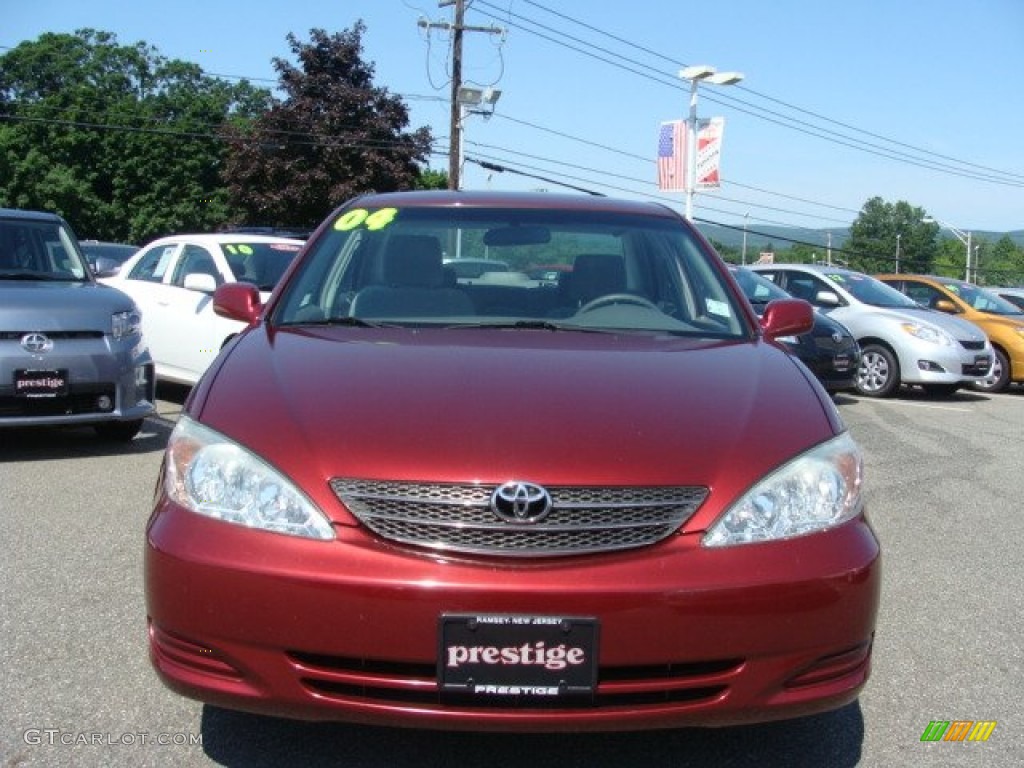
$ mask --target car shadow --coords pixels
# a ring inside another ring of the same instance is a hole
[[[0,461],[22,461],[55,460],[87,456],[94,457],[144,454],[163,451],[190,390],[189,387],[159,382],[157,389],[157,411],[147,418],[139,434],[129,442],[101,439],[90,425],[19,428],[6,428],[0,432]]]
[[[19,429],[5,429],[0,435],[0,461],[26,461],[57,460],[82,457],[120,456],[158,452],[164,450],[175,422],[157,414],[147,418],[139,434],[132,441],[125,442],[101,438],[91,427],[42,427]]]
[[[310,767],[348,765],[370,768],[425,768],[523,765],[532,768],[565,768],[570,765],[591,768],[716,766],[722,768],[770,768],[774,766],[809,768],[857,766],[861,758],[865,724],[858,701],[833,712],[794,720],[750,726],[622,733],[536,735],[448,732],[381,728],[328,723],[309,723],[264,717],[204,706],[201,725],[204,752],[220,765],[249,767],[298,765]]]

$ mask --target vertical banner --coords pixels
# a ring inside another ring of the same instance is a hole
[[[686,188],[686,147],[687,123],[682,120],[661,122],[658,143],[657,165],[658,185],[659,189],[666,190],[681,190]]]
[[[696,189],[714,189],[720,187],[720,163],[722,136],[724,129],[724,118],[719,117],[708,119],[700,120],[698,126],[696,167],[697,171]]]

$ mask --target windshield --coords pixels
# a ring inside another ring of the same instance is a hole
[[[874,278],[855,272],[828,273],[827,277],[850,293],[858,300],[869,305],[886,308],[921,309],[921,305],[894,288]]]
[[[57,221],[2,219],[0,223],[0,279],[72,281],[88,280],[87,271],[72,234]]]
[[[262,291],[267,292],[272,290],[302,247],[301,243],[256,241],[243,239],[229,243],[225,243],[220,246],[230,269],[237,280],[254,283]]]
[[[1006,315],[1018,318],[1024,317],[1024,312],[1017,306],[995,294],[970,283],[952,280],[941,283],[944,287],[974,309],[983,312],[996,315]]]
[[[732,267],[730,270],[747,299],[755,308],[760,313],[764,305],[778,299],[788,299],[793,297],[770,280],[748,269],[741,267]]]
[[[549,208],[425,206],[402,208],[353,208],[343,211],[313,244],[284,289],[271,321],[280,324],[330,323],[460,327],[499,326],[578,330],[648,331],[731,338],[751,333],[721,272],[715,254],[707,250],[680,219],[618,212]],[[459,269],[464,260],[474,267],[498,263],[504,269]],[[541,264],[545,275],[535,277]]]

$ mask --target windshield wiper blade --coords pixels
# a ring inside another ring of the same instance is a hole
[[[0,271],[0,279],[15,280],[54,281],[68,282],[79,281],[79,278],[69,275],[64,276],[47,273],[43,273],[28,271],[10,271],[8,272]]]
[[[286,325],[332,326],[362,327],[367,328],[395,327],[393,324],[383,323],[372,321],[357,317],[347,316],[339,316],[288,323]]]
[[[463,323],[446,326],[448,328],[485,329],[514,329],[558,331],[593,333],[600,333],[615,332],[608,329],[588,327],[571,324],[557,323],[546,320],[519,320],[513,321],[482,323]]]

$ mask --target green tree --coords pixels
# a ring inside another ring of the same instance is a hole
[[[400,98],[373,84],[374,66],[362,60],[362,35],[366,27],[359,21],[350,30],[330,35],[322,29],[312,29],[308,44],[290,34],[286,37],[299,66],[276,57],[273,61],[284,97],[250,125],[225,129],[231,148],[223,173],[230,201],[242,211],[250,224],[309,227],[320,222],[335,206],[360,193],[415,188],[421,177],[420,166],[429,155],[432,138],[427,127],[408,133],[409,113]]]
[[[978,276],[977,283],[984,285],[1019,285],[1024,284],[1024,249],[1016,245],[1009,236],[1004,235],[995,244],[983,241],[977,253],[976,271]]]
[[[228,120],[245,122],[264,110],[269,103],[270,93],[245,83],[231,84],[204,75],[197,65],[165,58],[147,44],[120,45],[113,34],[84,28],[72,34],[46,34],[22,44],[0,57],[0,204],[23,208],[38,208],[62,213],[81,236],[141,243],[154,236],[176,231],[218,229],[232,214],[218,173],[226,149],[216,132]]]
[[[437,170],[423,169],[420,173],[414,184],[414,189],[425,190],[443,190],[448,189],[448,176],[446,172]]]
[[[887,203],[878,196],[868,200],[850,228],[850,235],[843,248],[852,267],[868,273],[887,273],[897,271],[909,273],[931,273],[936,260],[935,225],[922,222],[926,215],[922,208],[915,207],[906,202]]]

